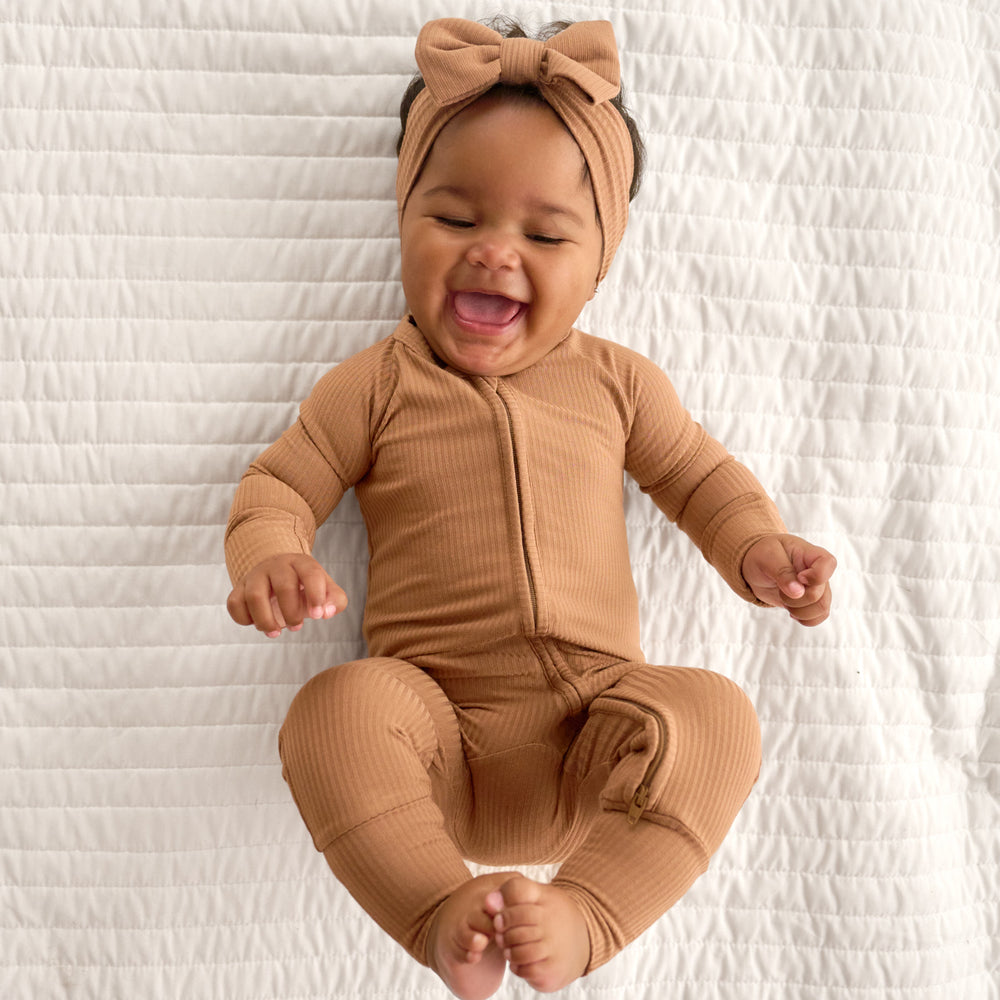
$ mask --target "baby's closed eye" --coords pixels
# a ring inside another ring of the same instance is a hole
[[[450,228],[465,229],[473,227],[475,223],[470,220],[445,216],[435,216],[435,221]]]

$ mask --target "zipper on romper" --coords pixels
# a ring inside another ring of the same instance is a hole
[[[528,586],[533,627],[537,631],[538,617],[538,612],[536,588],[528,550],[523,513],[522,486],[514,434],[514,427],[511,413],[506,401],[498,390],[496,394],[502,405],[507,419],[508,429],[514,463],[515,490],[518,516],[520,530],[523,562]]]
[[[652,780],[662,761],[666,750],[666,728],[662,719],[639,702],[614,695],[604,695],[604,699],[616,701],[632,706],[645,716],[653,720],[659,732],[659,738],[656,751],[647,767],[642,779],[629,803],[627,814],[628,823],[633,826],[637,824],[645,810],[651,789]]]

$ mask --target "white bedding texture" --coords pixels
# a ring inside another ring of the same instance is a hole
[[[669,373],[690,411],[767,485],[792,529],[838,556],[833,616],[814,631],[738,601],[678,531],[630,484],[625,511],[649,661],[714,668],[738,681],[756,702],[765,743],[762,777],[709,870],[682,901],[613,961],[562,993],[569,1000],[997,1000],[1000,978],[1000,10],[994,0],[642,0],[620,3],[451,0],[4,0],[0,15],[0,997],[19,1000],[445,1000],[449,992],[369,921],[316,855],[281,776],[276,735],[295,690],[319,670],[360,655],[367,538],[352,494],[320,531],[315,552],[354,599],[345,616],[272,641],[229,621],[221,537],[242,469],[295,418],[298,404],[324,370],[389,333],[402,313],[394,193],[396,117],[420,26],[431,17],[514,14],[533,28],[553,19],[609,18],[619,39],[627,97],[645,131],[650,161],[621,252],[578,326],[646,353]],[[509,975],[499,1000],[536,995]]]

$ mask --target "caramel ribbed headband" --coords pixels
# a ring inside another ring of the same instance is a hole
[[[447,122],[498,83],[534,85],[573,135],[587,163],[603,235],[603,257],[598,279],[603,280],[623,236],[628,216],[629,194],[633,170],[632,141],[621,114],[608,102],[620,92],[619,60],[612,25],[606,21],[577,22],[546,41],[524,38],[506,38],[480,23],[458,18],[431,20],[420,31],[415,48],[416,62],[426,84],[411,106],[399,156],[396,191],[400,217],[435,139]]]

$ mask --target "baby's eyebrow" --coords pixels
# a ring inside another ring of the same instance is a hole
[[[528,207],[534,213],[548,217],[557,216],[563,217],[578,225],[583,225],[583,220],[577,212],[567,206],[559,204],[547,202],[531,202]]]
[[[455,185],[446,184],[444,185],[439,185],[422,193],[424,197],[429,197],[444,194],[460,197],[469,197],[468,192],[462,188]]]

